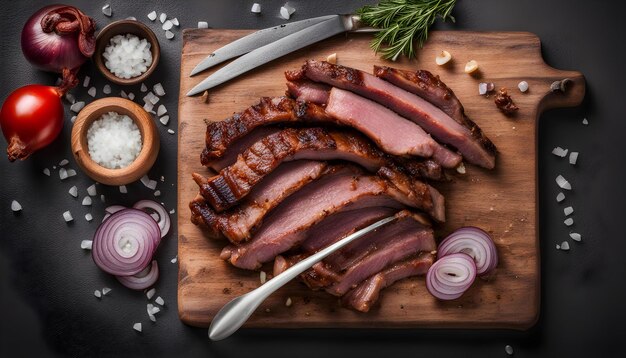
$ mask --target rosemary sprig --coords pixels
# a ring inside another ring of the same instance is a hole
[[[457,0],[382,0],[377,6],[365,6],[357,10],[357,14],[361,16],[361,21],[369,26],[380,28],[371,44],[371,48],[377,53],[381,53],[383,58],[395,60],[402,53],[411,59],[415,54],[415,43],[421,49],[428,37],[428,29],[438,17],[445,21],[449,18],[453,23],[456,19],[450,14]]]

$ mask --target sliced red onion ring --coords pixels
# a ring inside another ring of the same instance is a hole
[[[153,260],[150,266],[148,266],[140,272],[134,275],[130,276],[115,276],[121,284],[131,289],[138,290],[142,290],[154,285],[159,276],[159,271],[157,261]]]
[[[165,236],[169,231],[171,225],[171,221],[169,215],[164,207],[158,203],[154,201],[150,200],[140,200],[132,206],[136,209],[142,210],[150,214],[156,213],[160,217],[157,221],[159,227],[161,231],[161,238]]]
[[[103,223],[108,217],[109,217],[113,214],[121,210],[126,209],[126,207],[119,205],[111,205],[104,209],[105,211],[105,215],[102,220]]]
[[[498,257],[496,247],[492,239],[488,233],[477,227],[463,227],[453,232],[441,242],[438,248],[438,259],[454,253],[465,253],[474,259],[477,270],[477,275],[485,275],[494,269],[498,263]]]
[[[138,273],[148,266],[160,241],[160,230],[157,224],[150,215],[140,210],[130,208],[121,210],[113,214],[99,226],[94,236],[92,247],[92,256],[96,265],[106,272],[118,276],[130,276]]]
[[[432,265],[427,273],[426,280],[427,289],[435,297],[442,300],[453,300],[459,298],[472,284],[476,277],[476,265],[473,259],[468,255],[464,253],[454,253],[439,259]]]

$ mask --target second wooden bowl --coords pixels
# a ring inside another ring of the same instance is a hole
[[[83,171],[90,177],[100,183],[110,185],[125,185],[137,180],[147,173],[156,160],[160,146],[160,142],[158,130],[151,116],[139,105],[129,100],[117,97],[109,97],[94,101],[82,109],[78,115],[73,126],[71,136],[71,145],[74,158]],[[90,158],[87,137],[87,132],[92,123],[108,111],[129,116],[136,124],[140,130],[142,141],[142,147],[138,156],[131,164],[124,168],[116,169],[105,168]]]
[[[104,27],[99,33],[96,39],[96,49],[93,57],[97,68],[109,81],[121,85],[133,85],[142,82],[149,77],[156,67],[160,58],[160,46],[157,38],[153,31],[144,24],[135,20],[120,20],[111,23]],[[126,79],[118,77],[109,71],[105,64],[105,60],[102,55],[105,49],[109,44],[111,38],[117,35],[124,35],[127,34],[133,34],[140,38],[145,38],[151,45],[152,63],[144,73],[139,76]]]

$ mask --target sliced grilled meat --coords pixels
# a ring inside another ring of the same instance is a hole
[[[443,198],[439,193],[435,198],[428,187],[422,184],[410,193],[403,192],[387,181],[377,176],[363,174],[361,169],[351,166],[347,167],[339,167],[335,173],[327,175],[303,188],[289,197],[267,217],[251,241],[241,245],[226,247],[222,252],[221,257],[237,267],[251,269],[258,268],[261,264],[272,260],[279,254],[296,247],[306,239],[308,231],[316,224],[326,217],[340,212],[371,207],[384,207],[400,209],[406,206],[423,209],[428,206],[427,212],[443,212]]]
[[[314,103],[320,105],[326,105],[331,87],[325,84],[313,82],[308,80],[303,80],[299,81],[287,81],[287,94],[301,102],[305,102]]]
[[[359,311],[367,313],[378,300],[381,290],[392,285],[396,282],[409,277],[425,275],[436,259],[434,254],[427,252],[421,252],[415,256],[400,262],[396,263],[363,281],[356,287],[342,296],[342,303]]]
[[[325,162],[303,160],[286,163],[278,168],[256,186],[241,204],[221,213],[215,213],[200,195],[189,204],[192,211],[192,222],[198,224],[202,223],[212,230],[214,234],[221,234],[233,243],[237,243],[249,240],[252,234],[261,224],[266,215],[286,198],[307,184],[324,174],[327,166]]]
[[[320,82],[351,91],[384,105],[402,116],[415,122],[441,142],[451,145],[458,149],[469,162],[488,168],[493,168],[495,164],[495,155],[490,148],[485,148],[484,143],[478,141],[473,136],[469,129],[461,125],[441,110],[429,102],[388,82],[360,70],[318,61],[308,60],[299,71],[286,72],[287,80],[294,81],[301,80],[306,77],[316,82]]]

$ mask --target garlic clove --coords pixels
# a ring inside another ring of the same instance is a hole
[[[449,52],[444,50],[445,51],[441,51],[436,57],[435,60],[436,64],[440,66],[444,65],[450,61],[452,57],[450,53]]]
[[[478,64],[475,60],[471,60],[465,64],[464,72],[470,74],[474,72],[479,68]]]

